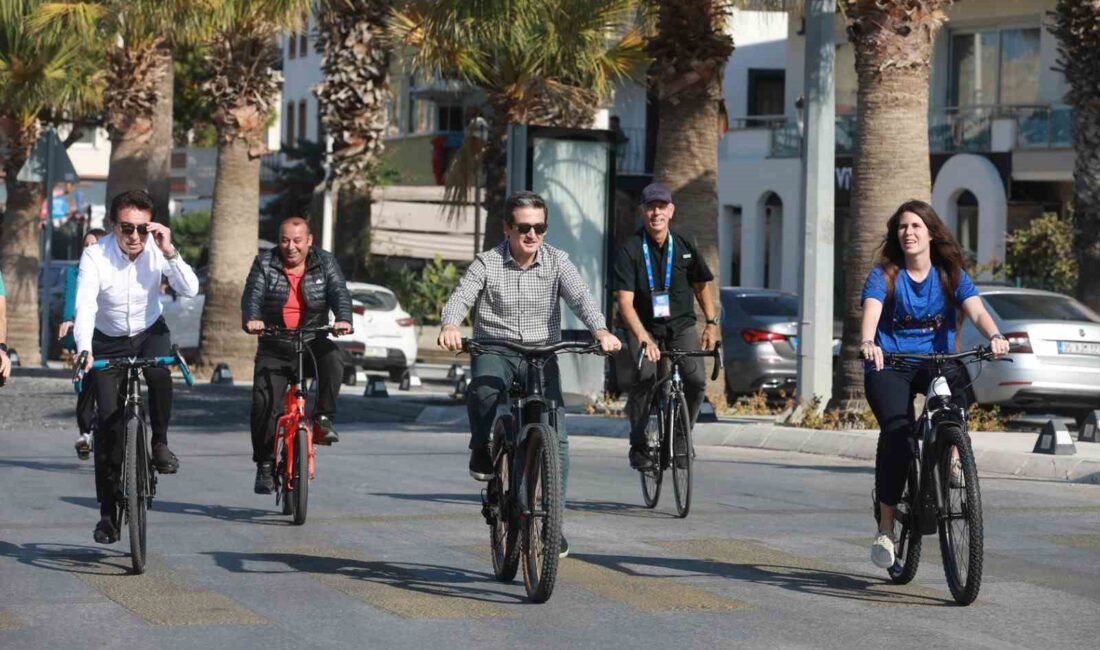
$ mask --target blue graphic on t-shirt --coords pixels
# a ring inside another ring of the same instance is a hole
[[[905,269],[898,270],[892,300],[886,301],[886,278],[881,266],[875,266],[866,281],[861,299],[875,298],[885,305],[876,330],[875,342],[884,352],[922,354],[951,352],[957,325],[957,306],[978,293],[969,275],[963,271],[951,305],[946,304],[938,273],[933,268],[922,282],[915,282]]]

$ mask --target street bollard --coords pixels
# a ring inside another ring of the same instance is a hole
[[[1064,423],[1048,420],[1041,430],[1032,453],[1056,455],[1072,455],[1076,453],[1076,449],[1067,427]]]
[[[450,397],[455,400],[465,400],[466,395],[469,384],[469,380],[463,372],[458,377],[455,383],[454,393]]]
[[[234,381],[229,367],[227,363],[223,362],[216,364],[210,380],[210,384],[216,384],[233,385]]]
[[[362,397],[388,397],[388,391],[386,385],[386,376],[382,375],[368,375],[366,386]]]
[[[411,366],[403,372],[399,386],[399,390],[404,391],[409,391],[413,387],[418,387],[422,386],[422,381],[415,371],[415,366]]]
[[[461,376],[465,375],[465,368],[461,365],[457,363],[453,363],[448,370],[446,378],[450,380],[454,380]]]
[[[1078,431],[1078,441],[1095,443],[1100,435],[1100,410],[1092,410],[1084,419]]]
[[[715,409],[708,398],[704,398],[704,402],[701,406],[697,417],[696,422],[711,423],[719,422]]]

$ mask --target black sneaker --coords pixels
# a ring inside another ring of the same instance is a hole
[[[469,473],[475,480],[488,482],[493,477],[494,471],[493,463],[487,447],[482,447],[471,450],[469,465]]]
[[[99,521],[95,527],[93,534],[94,541],[100,544],[115,544],[119,539],[119,535],[117,530],[113,523],[108,519],[104,518]]]
[[[258,462],[254,487],[255,494],[273,494],[275,489],[274,480],[274,461]]]
[[[567,540],[563,534],[560,539],[559,558],[564,558],[568,556],[569,552],[569,546]]]
[[[175,454],[169,449],[166,443],[159,443],[154,446],[152,456],[154,465],[159,473],[164,474],[173,474],[178,471],[179,461]]]
[[[631,446],[629,453],[629,458],[630,464],[633,469],[640,470],[648,469],[653,467],[654,463],[648,449],[644,446]]]
[[[318,445],[329,446],[334,443],[339,442],[339,437],[333,426],[332,420],[327,416],[322,415],[316,417],[314,421],[314,443]]]

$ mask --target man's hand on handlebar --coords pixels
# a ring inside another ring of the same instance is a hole
[[[607,330],[598,330],[595,334],[596,341],[598,342],[602,351],[606,354],[610,354],[619,350],[623,347],[621,341]]]
[[[338,321],[334,323],[333,328],[335,335],[340,336],[345,335],[351,333],[353,329],[351,324],[345,321]]]
[[[84,373],[90,371],[94,362],[94,357],[90,351],[83,351],[77,361],[77,366],[80,366],[80,361],[82,358],[84,362],[82,368],[78,368],[78,370],[83,370]]]
[[[658,345],[649,333],[645,332],[643,337],[638,337],[639,344],[642,348],[645,358],[654,363],[657,363],[661,358],[661,352]]]
[[[453,325],[449,324],[443,326],[437,339],[437,344],[440,348],[451,351],[459,351],[463,349],[462,335],[458,328]]]
[[[261,334],[265,328],[265,323],[261,320],[248,320],[243,327],[244,331],[249,334]]]

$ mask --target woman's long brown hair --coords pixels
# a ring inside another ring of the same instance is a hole
[[[886,278],[887,290],[886,301],[892,300],[897,275],[905,263],[905,256],[898,238],[900,219],[904,213],[910,212],[922,219],[929,233],[931,260],[934,269],[939,276],[941,286],[947,304],[955,304],[954,296],[960,282],[965,263],[961,248],[950,231],[935,211],[928,203],[918,200],[911,200],[902,204],[888,220],[887,231],[882,245],[878,265],[882,268]]]

